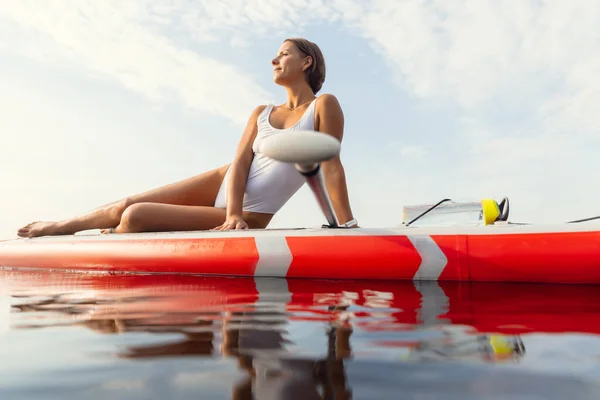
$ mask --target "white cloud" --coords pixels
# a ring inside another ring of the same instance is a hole
[[[205,56],[152,31],[145,23],[165,17],[159,13],[153,13],[152,1],[124,2],[113,0],[92,3],[73,0],[37,2],[16,0],[4,2],[0,10],[0,17],[17,22],[30,40],[25,39],[21,35],[12,50],[26,55],[62,66],[81,67],[98,78],[114,80],[133,91],[141,93],[159,104],[175,100],[187,107],[220,115],[239,124],[244,124],[251,110],[258,104],[268,99],[271,95],[255,83],[253,77],[243,71],[243,66],[233,66]],[[41,34],[43,39],[31,36],[31,31]],[[22,40],[26,45],[20,47]],[[46,48],[52,43],[52,49]]]
[[[563,121],[577,120],[580,125],[596,129],[598,125],[596,99],[600,95],[594,74],[600,63],[598,58],[600,31],[596,23],[600,15],[600,10],[587,0],[538,2],[506,1],[414,2],[338,0],[330,2],[311,0],[299,4],[265,0],[233,0],[218,2],[207,0],[168,0],[128,3],[112,0],[94,4],[69,1],[30,2],[14,0],[4,4],[0,12],[26,26],[48,35],[63,49],[63,54],[82,63],[92,71],[118,80],[123,84],[152,98],[166,98],[173,92],[189,106],[225,115],[237,120],[245,120],[249,108],[268,95],[237,67],[201,56],[182,45],[192,39],[201,42],[222,42],[225,38],[236,45],[249,45],[258,39],[290,32],[300,32],[311,24],[338,21],[355,28],[354,33],[368,39],[390,64],[400,85],[419,98],[455,102],[465,110],[483,113],[499,109],[509,111],[522,108],[533,116],[557,119],[556,112],[560,106]],[[177,42],[167,39],[166,33],[182,39]],[[234,98],[236,103],[229,105],[228,100]]]
[[[465,1],[456,2],[437,1],[427,2],[401,2],[373,1],[373,7],[360,18],[364,37],[368,37],[390,62],[396,72],[399,83],[418,96],[424,98],[445,98],[467,109],[480,109],[499,100],[537,107],[536,103],[527,102],[546,98],[548,94],[561,95],[578,85],[572,79],[564,80],[576,65],[585,70],[596,56],[599,45],[594,40],[600,33],[596,23],[600,12],[593,2],[583,0],[574,2],[550,1],[544,3],[516,1]]]
[[[390,63],[396,75],[397,83],[422,100],[438,102],[442,100],[459,105],[463,117],[477,120],[481,126],[496,129],[497,118],[516,120],[510,129],[519,125],[520,134],[545,140],[541,132],[580,134],[597,132],[600,127],[600,80],[597,73],[600,67],[600,28],[597,23],[600,18],[600,9],[592,2],[582,0],[570,2],[556,1],[537,2],[509,1],[464,1],[458,2],[435,1],[431,2],[402,2],[372,1],[373,8],[359,18],[363,33]],[[498,134],[503,135],[507,133],[500,130]]]
[[[186,7],[176,8],[171,10],[176,19],[180,19],[187,30],[197,40],[202,42],[206,41],[223,40],[223,37],[228,37],[232,43],[252,43],[252,39],[284,35],[288,32],[298,32],[312,23],[339,18],[340,12],[329,1],[319,0],[307,0],[300,3],[284,2],[273,0],[233,0],[218,2],[212,0],[186,1]]]

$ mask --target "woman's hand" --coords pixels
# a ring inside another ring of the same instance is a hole
[[[230,230],[245,229],[249,229],[248,225],[241,216],[237,215],[228,216],[223,224],[212,229],[213,230]]]

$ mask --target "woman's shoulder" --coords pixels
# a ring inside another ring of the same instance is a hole
[[[253,123],[253,124],[257,122],[260,116],[269,105],[267,104],[262,104],[257,106],[256,106],[251,113],[249,118],[249,122]]]
[[[315,111],[320,114],[342,113],[341,105],[338,99],[334,94],[330,93],[324,93],[319,96],[316,100],[315,105]]]
[[[338,100],[336,96],[334,94],[330,93],[323,93],[317,97],[318,100],[322,102],[338,102]]]
[[[262,104],[255,107],[252,113],[253,116],[257,116],[261,114],[269,105],[270,104]]]

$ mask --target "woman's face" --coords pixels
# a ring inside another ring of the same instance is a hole
[[[310,64],[310,58],[305,55],[298,49],[294,43],[290,42],[284,42],[279,49],[276,57],[271,62],[273,69],[273,78],[275,82],[282,85],[291,83],[297,80],[304,79],[304,71]]]

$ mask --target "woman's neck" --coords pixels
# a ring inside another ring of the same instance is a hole
[[[287,107],[293,110],[306,103],[312,101],[316,97],[313,92],[309,85],[304,82],[297,85],[291,86],[286,88],[288,94],[288,98],[286,104]]]

